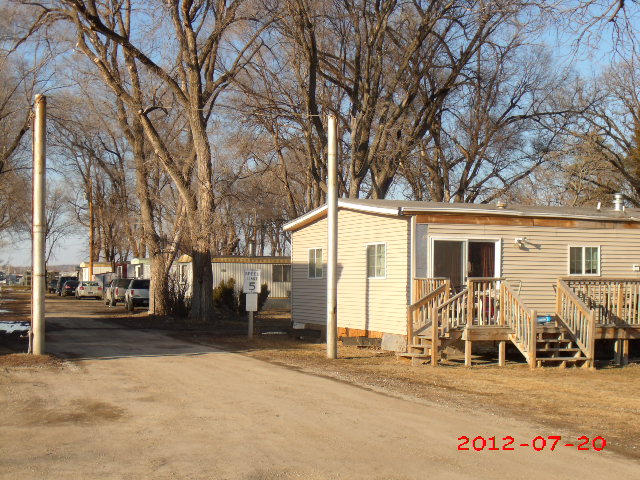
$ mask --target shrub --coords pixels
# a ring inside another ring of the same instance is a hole
[[[214,304],[219,308],[225,308],[234,312],[237,308],[237,304],[235,290],[235,281],[233,278],[226,281],[223,280],[214,288],[213,295]]]
[[[181,282],[177,275],[173,274],[168,276],[167,295],[167,306],[169,314],[178,317],[187,317],[190,311],[191,305],[190,299],[187,295],[188,285],[186,282]]]
[[[226,281],[222,280],[214,290],[213,295],[214,303],[217,307],[226,309],[234,313],[243,314],[246,310],[246,297],[244,293],[235,291],[235,279],[230,279]],[[269,295],[270,291],[266,283],[262,283],[260,291],[258,295],[258,311],[261,310]]]

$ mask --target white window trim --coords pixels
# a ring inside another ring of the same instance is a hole
[[[433,278],[433,257],[430,253],[434,251],[434,241],[456,241],[464,243],[463,254],[463,268],[462,277],[465,282],[468,277],[468,244],[471,242],[493,242],[495,245],[494,272],[495,279],[502,277],[502,237],[474,236],[439,236],[429,236],[427,257],[428,273],[429,277]]]
[[[571,244],[567,246],[567,275],[575,277],[599,277],[603,274],[601,272],[602,256],[602,245],[583,245]],[[598,248],[598,258],[597,273],[593,274],[594,273],[584,273],[585,269],[586,255],[585,257],[584,250],[586,248]],[[582,273],[576,274],[575,272],[574,274],[570,273],[571,269],[571,261],[570,254],[571,248],[583,248],[582,263]]]
[[[307,278],[311,280],[316,280],[323,279],[324,277],[324,262],[325,258],[324,251],[323,247],[311,247],[307,249]],[[318,277],[311,277],[309,274],[309,252],[312,250],[321,250],[322,254],[321,275]]]
[[[365,275],[368,280],[385,280],[387,277],[387,263],[388,251],[386,242],[373,242],[365,244]],[[376,276],[370,277],[368,275],[368,259],[367,255],[368,247],[375,245],[385,245],[385,257],[384,262],[385,260],[384,269],[385,275],[380,277]]]

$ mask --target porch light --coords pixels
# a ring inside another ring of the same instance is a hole
[[[528,241],[527,237],[516,237],[514,243],[515,243],[515,247],[521,249],[525,249],[526,243],[528,243]]]

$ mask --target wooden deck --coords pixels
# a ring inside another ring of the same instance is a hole
[[[620,365],[628,362],[629,340],[640,339],[640,280],[633,279],[577,278],[573,277],[557,279],[556,313],[550,322],[539,323],[536,310],[528,308],[503,278],[469,278],[465,289],[457,293],[451,292],[449,279],[415,279],[414,290],[422,297],[407,308],[407,351],[399,354],[417,364],[427,362],[437,365],[446,346],[459,341],[465,342],[465,365],[471,365],[472,342],[486,341],[499,342],[498,364],[505,365],[506,342],[512,343],[522,354],[531,368],[550,365],[565,366],[572,365],[593,369],[595,362],[596,340],[613,340],[615,344],[615,359]]]

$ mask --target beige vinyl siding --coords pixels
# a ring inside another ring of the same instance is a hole
[[[327,220],[323,218],[299,230],[292,233],[292,260],[291,283],[292,321],[302,323],[326,324],[326,270],[327,248]],[[309,248],[323,248],[323,273],[322,278],[309,279],[308,270]]]
[[[406,334],[406,311],[408,295],[410,222],[408,217],[392,217],[340,209],[339,213],[338,284],[338,326],[342,327],[379,332]],[[326,324],[326,219],[322,219],[293,233],[292,260],[292,309],[293,321]],[[367,279],[367,244],[386,243],[386,278]],[[323,247],[324,274],[322,279],[308,279],[308,248]]]
[[[555,307],[555,286],[558,277],[569,276],[569,246],[600,246],[600,277],[611,277],[640,278],[640,274],[632,271],[632,265],[640,263],[640,234],[639,230],[615,229],[582,229],[547,227],[500,226],[429,224],[429,236],[467,239],[482,238],[490,238],[501,239],[501,274],[517,292],[521,284],[520,295],[529,308],[536,308],[539,314],[553,314]],[[515,247],[515,237],[527,237],[527,249],[523,250]]]

